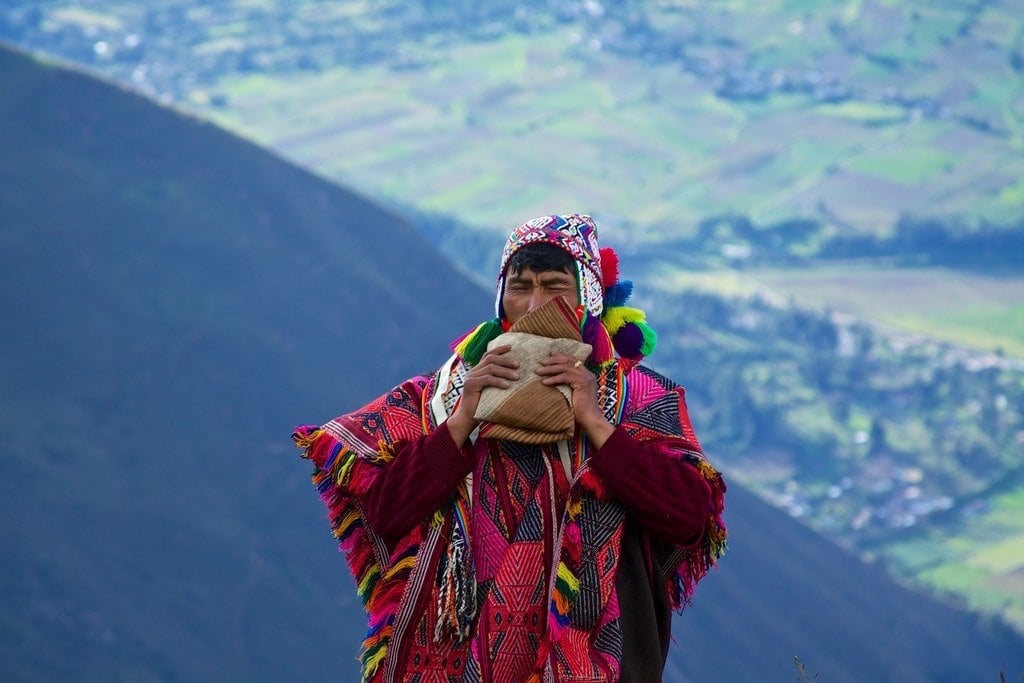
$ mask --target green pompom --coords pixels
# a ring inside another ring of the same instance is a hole
[[[641,346],[641,352],[645,357],[651,355],[654,351],[656,347],[658,337],[656,332],[645,322],[634,322],[641,331],[643,336],[643,342]]]

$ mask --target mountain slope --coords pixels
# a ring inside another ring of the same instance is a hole
[[[3,680],[182,680],[300,680],[354,666],[347,647],[325,661],[322,648],[329,642],[356,643],[363,630],[346,574],[289,435],[296,422],[325,420],[392,382],[428,367],[451,335],[475,322],[469,312],[489,309],[491,298],[454,273],[402,219],[215,129],[79,74],[46,67],[5,51],[0,54],[3,83],[0,189],[3,337],[1,400],[3,535],[8,541],[0,575],[0,667]],[[427,297],[424,281],[446,296]]]
[[[361,403],[391,383],[440,362],[447,341],[490,311],[490,296],[454,271],[402,219],[216,129],[93,79],[0,49],[0,118],[6,135],[0,136],[0,312],[6,322],[0,364],[0,532],[8,543],[0,563],[0,677],[8,681],[234,681],[351,680],[363,619],[306,474],[286,438],[295,422],[323,420]],[[733,485],[728,502],[733,548],[679,621],[669,680],[773,680],[791,677],[793,654],[828,680],[977,680],[1023,669],[1024,643],[1008,631],[891,585],[885,578]]]

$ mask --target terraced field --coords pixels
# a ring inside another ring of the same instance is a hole
[[[1021,221],[1024,188],[1024,13],[1016,0],[987,0],[969,5],[888,0],[796,4],[786,2],[660,3],[501,2],[470,8],[438,8],[422,2],[263,3],[174,0],[157,8],[114,0],[70,8],[61,0],[14,4],[5,31],[22,42],[83,61],[133,86],[192,108],[326,175],[382,197],[457,216],[471,226],[504,230],[527,215],[578,208],[639,230],[649,240],[688,234],[706,216],[738,211],[762,225],[801,216],[823,221],[838,231],[885,233],[901,215],[938,216],[1008,225]]]

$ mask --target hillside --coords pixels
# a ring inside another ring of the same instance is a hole
[[[430,366],[455,330],[476,322],[470,311],[491,306],[489,297],[453,271],[403,219],[202,122],[83,75],[42,65],[3,49],[0,53],[0,179],[3,338],[0,359],[0,505],[5,546],[0,573],[0,679],[7,681],[282,681],[353,677],[355,648],[324,659],[325,643],[358,642],[364,630],[356,600],[308,479],[310,467],[298,460],[289,438],[293,425],[352,408],[382,386]],[[417,284],[428,280],[449,293],[444,299],[416,298]]]
[[[0,676],[6,681],[222,681],[351,680],[362,620],[316,499],[286,437],[295,422],[324,419],[361,403],[389,383],[436,364],[454,330],[463,331],[491,306],[491,296],[459,275],[401,218],[209,125],[83,75],[0,49],[0,120],[7,135],[0,137],[0,240],[4,246],[0,311],[7,322],[0,363],[0,463],[0,532],[8,541],[0,575]],[[733,547],[679,623],[669,680],[764,681],[792,678],[794,654],[829,681],[933,681],[992,680],[1024,670],[1024,641],[1004,627],[945,606],[892,583],[878,567],[867,566],[733,484],[728,503]],[[445,297],[422,297],[421,282],[431,282]]]

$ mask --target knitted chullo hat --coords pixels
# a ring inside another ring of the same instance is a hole
[[[610,247],[598,247],[597,227],[590,216],[580,214],[540,216],[522,224],[511,233],[503,251],[497,284],[496,308],[497,318],[482,324],[453,344],[453,349],[469,364],[475,364],[482,357],[488,342],[501,333],[504,316],[502,302],[507,267],[514,254],[529,244],[544,243],[559,247],[571,255],[575,261],[580,304],[580,323],[583,339],[594,348],[587,365],[596,368],[612,362],[616,356],[638,362],[652,353],[656,345],[657,334],[647,325],[645,311],[625,305],[632,292],[633,284],[627,280],[619,281],[619,257]]]
[[[499,318],[503,318],[502,301],[507,267],[513,255],[524,247],[537,243],[546,243],[561,248],[572,256],[577,266],[577,278],[580,302],[594,315],[600,315],[603,309],[603,293],[600,250],[598,246],[596,225],[590,216],[577,214],[541,216],[528,221],[514,230],[509,237],[504,248],[498,275],[496,311]]]

